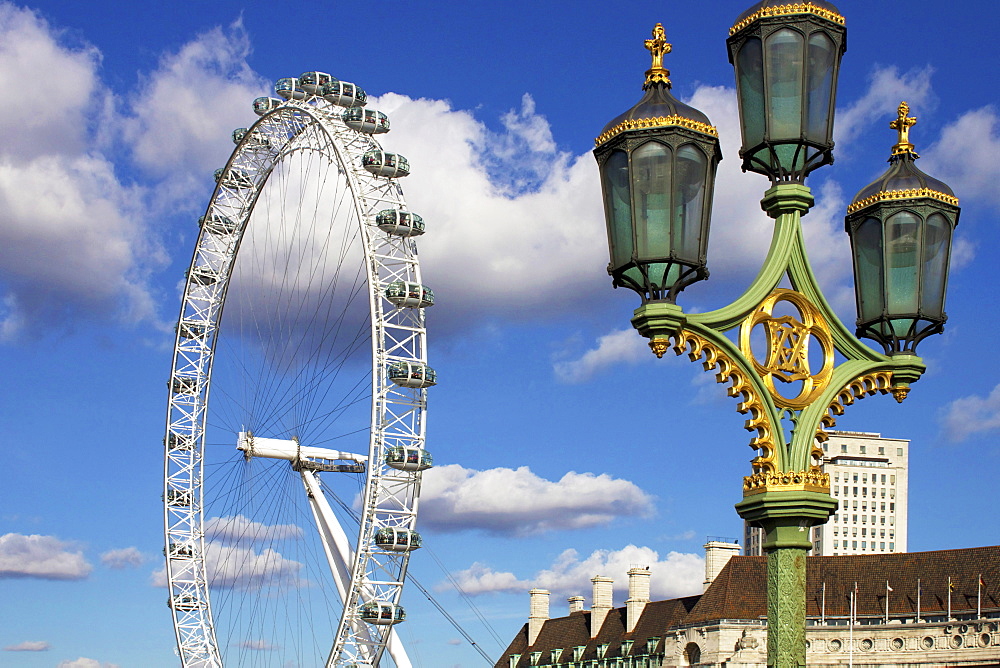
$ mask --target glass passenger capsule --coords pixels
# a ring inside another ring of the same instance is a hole
[[[247,171],[237,168],[231,168],[227,170],[224,168],[218,168],[213,174],[215,181],[225,186],[238,189],[249,188],[253,187],[253,181],[250,175]]]
[[[385,459],[387,465],[394,469],[404,471],[422,471],[433,467],[433,457],[428,451],[422,448],[402,446],[394,446],[387,449]]]
[[[301,74],[299,78],[299,85],[303,90],[311,95],[320,95],[323,86],[336,80],[331,75],[323,72],[310,71]]]
[[[307,95],[305,91],[301,88],[300,83],[298,78],[282,78],[277,80],[274,87],[275,93],[286,100],[292,99],[299,100],[305,99]]]
[[[199,338],[204,336],[207,330],[205,324],[186,321],[182,320],[175,327],[175,331],[179,334],[181,338],[190,339]]]
[[[213,234],[230,234],[236,231],[238,225],[228,217],[217,214],[204,215],[199,217],[198,222],[199,226],[203,227]]]
[[[365,153],[362,158],[362,165],[370,174],[389,178],[406,176],[410,173],[409,162],[404,156],[383,151],[378,149],[374,149]]]
[[[164,440],[168,449],[173,450],[180,450],[184,451],[193,449],[193,439],[188,436],[171,432]]]
[[[271,111],[277,108],[283,104],[283,100],[267,97],[258,97],[253,102],[253,110],[257,115],[262,116]]]
[[[436,384],[436,373],[433,368],[419,362],[397,361],[388,365],[387,371],[389,380],[402,387],[415,388],[426,388]]]
[[[168,600],[168,606],[175,610],[189,611],[198,609],[200,606],[197,599],[190,595],[185,594],[181,595],[177,595]]]
[[[321,94],[327,101],[339,106],[348,107],[355,107],[364,106],[367,102],[367,94],[362,88],[352,83],[340,81],[335,79],[321,87]]]
[[[237,128],[232,133],[232,137],[234,144],[238,145],[243,141],[246,147],[253,148],[270,148],[270,141],[258,131],[251,132],[246,128]]]
[[[369,624],[380,625],[393,625],[404,621],[405,617],[405,612],[402,606],[390,602],[376,601],[371,601],[362,605],[359,610],[361,619]]]
[[[422,546],[422,539],[419,533],[409,529],[393,527],[383,527],[376,532],[374,538],[374,543],[380,548],[387,550],[399,552],[407,552],[418,549]]]
[[[191,505],[191,496],[190,492],[183,490],[167,490],[165,498],[168,505],[187,507]]]
[[[415,307],[424,308],[434,305],[434,294],[431,289],[418,283],[412,282],[396,281],[389,284],[386,288],[384,293],[387,299],[397,306],[404,307]]]
[[[188,272],[188,276],[191,282],[203,286],[211,286],[219,281],[219,277],[208,267],[203,267],[197,266]]]
[[[383,231],[393,235],[406,237],[423,235],[425,228],[422,217],[409,211],[391,209],[380,211],[376,216],[376,225]]]
[[[198,384],[197,379],[189,377],[175,377],[170,382],[170,389],[175,394],[195,394],[198,390]]]
[[[169,556],[171,558],[191,558],[194,552],[193,547],[187,543],[170,543],[168,547],[163,550],[165,556]]]
[[[382,112],[370,109],[356,107],[345,110],[342,115],[343,122],[351,129],[368,134],[379,134],[388,132],[390,128],[388,117]]]

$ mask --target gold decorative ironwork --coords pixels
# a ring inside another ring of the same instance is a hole
[[[793,3],[777,6],[762,8],[739,21],[730,30],[730,35],[735,34],[753,22],[761,18],[776,16],[784,16],[796,14],[812,14],[840,25],[845,25],[845,18],[841,15],[828,9],[815,5],[809,1],[802,3]]]
[[[853,213],[863,208],[882,201],[889,201],[922,198],[928,198],[935,199],[958,207],[959,202],[958,198],[939,191],[932,190],[928,188],[914,188],[910,189],[887,191],[883,191],[853,203],[848,207],[847,212],[849,214]]]
[[[792,290],[776,289],[741,323],[739,339],[741,352],[752,362],[755,370],[762,379],[776,405],[784,408],[799,409],[806,407],[826,388],[833,371],[835,350],[830,329],[822,314],[805,295]],[[751,345],[752,330],[759,325],[766,327],[767,354],[763,362],[757,359]],[[786,383],[802,381],[802,388],[797,396],[790,398],[778,393],[774,379]],[[822,347],[822,367],[814,373],[810,368],[809,346],[812,339]],[[774,317],[775,306],[787,301],[800,313],[801,321],[792,316]]]
[[[859,376],[848,383],[837,395],[827,408],[826,414],[821,418],[815,437],[817,444],[821,447],[829,438],[828,430],[836,426],[837,417],[843,414],[846,406],[853,404],[857,400],[876,394],[885,394],[891,392],[896,396],[898,390],[904,390],[903,397],[909,388],[893,388],[892,383],[892,371],[877,371]],[[897,395],[897,402],[901,400]]]
[[[744,497],[771,491],[810,491],[824,493],[830,493],[830,475],[821,471],[811,469],[807,471],[798,471],[758,473],[744,478],[743,485]]]
[[[666,42],[665,32],[661,23],[657,23],[652,32],[652,39],[645,40],[644,44],[646,49],[650,51],[652,58],[652,66],[646,73],[646,79],[643,88],[647,88],[654,83],[664,83],[669,87],[671,83],[669,78],[670,72],[663,67],[663,56],[672,51],[672,45]]]
[[[909,140],[908,132],[911,127],[917,123],[917,117],[907,117],[910,110],[907,102],[902,101],[897,109],[897,118],[889,124],[889,128],[897,130],[898,134],[898,143],[892,147],[892,155],[896,155],[906,153],[915,153],[914,146]]]
[[[775,462],[776,446],[773,427],[770,422],[767,409],[759,392],[743,370],[723,349],[701,336],[688,330],[682,330],[674,338],[673,350],[678,356],[686,352],[692,362],[703,358],[702,365],[706,371],[716,370],[716,381],[721,384],[732,382],[726,391],[729,397],[741,397],[742,401],[737,406],[737,412],[749,416],[744,425],[745,430],[757,433],[748,445],[759,453],[751,462],[755,474],[773,473],[777,470]]]
[[[595,139],[595,145],[599,145],[623,132],[631,130],[670,126],[681,127],[717,138],[719,133],[714,126],[676,115],[662,117],[629,119],[606,131]]]

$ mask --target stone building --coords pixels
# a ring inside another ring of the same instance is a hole
[[[907,551],[908,531],[908,440],[882,437],[879,433],[838,431],[829,431],[829,440],[823,444],[822,470],[830,475],[832,496],[840,502],[838,510],[826,523],[812,528],[812,555],[868,554]],[[745,524],[745,554],[761,555],[762,530]]]
[[[834,665],[915,667],[974,666],[1000,666],[1000,546],[928,552],[809,557],[807,569],[807,661],[810,666]],[[649,601],[649,570],[636,568],[629,571],[629,597],[624,607],[612,607],[610,578],[594,577],[593,608],[584,610],[580,596],[571,598],[569,615],[550,619],[548,591],[532,590],[531,615],[496,664],[496,668],[548,667],[573,668],[654,668],[680,666],[723,666],[761,668],[766,666],[766,607],[765,556],[732,556],[718,573],[706,572],[707,587],[703,594],[660,601]],[[856,590],[857,614],[851,624],[850,599]],[[723,559],[712,559],[716,569]]]

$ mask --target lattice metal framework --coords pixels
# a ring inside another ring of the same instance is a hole
[[[372,395],[370,439],[361,523],[343,615],[326,665],[378,665],[392,627],[368,625],[359,618],[359,607],[370,600],[399,604],[409,553],[381,549],[373,542],[374,533],[381,527],[415,528],[421,472],[396,470],[386,465],[386,450],[395,446],[424,448],[426,389],[399,387],[388,379],[386,369],[395,362],[427,363],[424,308],[397,307],[384,297],[387,285],[399,281],[422,283],[415,245],[409,237],[388,234],[376,227],[376,213],[388,209],[407,210],[397,179],[374,176],[362,168],[362,155],[381,146],[369,135],[348,128],[341,119],[341,109],[318,97],[286,101],[261,117],[244,135],[223,171],[206,211],[184,287],[169,387],[164,480],[166,570],[178,649],[183,666],[205,668],[223,665],[213,618],[207,569],[203,487],[206,422],[216,341],[234,265],[258,197],[275,168],[297,152],[316,151],[331,163],[350,188],[363,243],[370,312],[372,352]]]

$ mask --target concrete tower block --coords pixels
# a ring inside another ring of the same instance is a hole
[[[629,582],[629,597],[626,603],[626,633],[632,633],[646,605],[649,601],[650,591],[650,580],[651,574],[648,567],[637,568],[628,570]]]
[[[569,613],[572,614],[575,612],[579,612],[584,610],[584,602],[585,600],[583,596],[573,596],[568,599],[569,609]]]
[[[613,607],[613,579],[602,576],[595,576],[591,581],[593,585],[593,591],[591,615],[591,638],[596,637],[607,615]]]
[[[709,586],[714,580],[732,557],[740,553],[740,547],[738,543],[731,543],[720,541],[709,541],[704,546],[706,556],[705,561],[706,576],[704,583],[704,590],[707,590]]]
[[[544,624],[549,618],[549,609],[550,591],[542,589],[533,589],[529,591],[530,597],[530,603],[528,623],[528,645],[530,646],[534,644]]]

